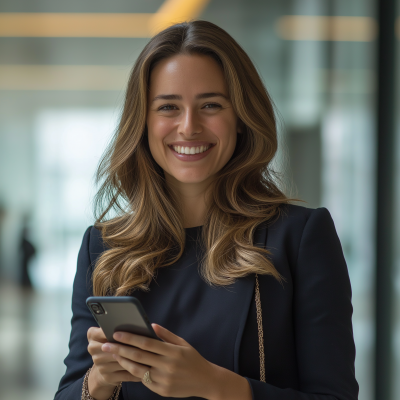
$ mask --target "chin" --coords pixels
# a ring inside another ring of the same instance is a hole
[[[192,183],[193,184],[197,183],[201,183],[205,181],[209,178],[209,175],[193,176],[194,175],[189,176],[173,175],[176,180],[182,183],[186,183],[188,184]]]

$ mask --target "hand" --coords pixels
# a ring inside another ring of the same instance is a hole
[[[92,357],[94,365],[90,373],[88,383],[90,395],[99,400],[103,399],[108,399],[111,395],[115,387],[122,381],[140,381],[141,379],[134,377],[127,371],[113,358],[111,354],[103,352],[101,348],[103,344],[107,342],[107,340],[101,328],[91,327],[87,333],[89,343],[88,347],[88,351]]]
[[[124,344],[114,343],[106,343],[102,346],[102,350],[109,353],[119,364],[121,369],[125,370],[137,381],[141,381],[145,373],[149,370],[152,383],[145,384],[149,389],[163,397],[189,397],[194,396],[206,398],[211,398],[211,393],[215,388],[215,366],[204,358],[188,343],[183,339],[157,324],[152,324],[156,334],[163,342],[150,338],[125,332],[118,332],[114,333],[114,339]]]

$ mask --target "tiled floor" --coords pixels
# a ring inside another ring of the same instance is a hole
[[[64,374],[65,368],[63,361],[68,352],[68,344],[70,329],[71,307],[70,309],[71,292],[62,292],[30,293],[13,286],[2,284],[0,290],[0,400],[52,400],[56,391],[60,378]]]

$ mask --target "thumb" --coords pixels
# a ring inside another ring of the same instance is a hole
[[[176,335],[170,331],[160,325],[153,323],[151,324],[157,336],[161,339],[168,343],[169,343],[182,346],[188,346],[188,343],[182,338]]]

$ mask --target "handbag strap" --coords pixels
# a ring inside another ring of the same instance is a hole
[[[256,281],[255,288],[255,298],[257,313],[258,334],[259,340],[259,345],[260,367],[260,381],[266,383],[265,376],[265,363],[264,342],[263,333],[262,318],[262,314],[260,294],[259,287],[258,275],[255,274]]]

